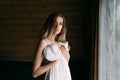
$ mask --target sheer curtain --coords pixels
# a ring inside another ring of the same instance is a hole
[[[99,37],[98,46],[99,44],[98,49],[98,80],[120,80],[120,0],[100,0],[99,7]]]

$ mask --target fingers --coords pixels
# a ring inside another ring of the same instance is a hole
[[[62,55],[65,51],[65,48],[62,46],[60,46],[60,51],[61,49]]]
[[[61,51],[64,56],[68,55],[66,54],[68,53],[66,48],[62,45],[61,44],[60,49]]]
[[[61,44],[60,49],[63,51],[67,49],[62,45]]]

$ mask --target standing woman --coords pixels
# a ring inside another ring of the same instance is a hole
[[[34,78],[35,78],[41,75],[46,72],[45,79],[46,80],[71,80],[71,75],[70,70],[68,65],[70,57],[69,51],[68,44],[64,44],[69,42],[66,41],[66,31],[67,31],[65,18],[64,17],[62,14],[55,12],[51,14],[50,14],[47,19],[44,25],[42,30],[41,31],[40,41],[38,49],[35,56],[33,66],[33,70],[32,74]]]

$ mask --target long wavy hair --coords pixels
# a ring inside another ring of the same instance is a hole
[[[55,23],[57,17],[62,17],[63,21],[63,26],[61,32],[56,36],[55,40],[59,42],[63,42],[66,41],[66,32],[67,30],[65,17],[61,14],[57,12],[53,12],[55,13],[50,14],[46,20],[44,25],[42,29],[41,30],[40,35],[40,39],[43,39],[51,35],[52,35],[53,31],[54,32],[56,24]]]

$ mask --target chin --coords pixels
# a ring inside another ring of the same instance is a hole
[[[60,34],[60,32],[55,33],[58,34]]]
[[[59,31],[54,33],[58,35],[60,32],[61,31]]]

